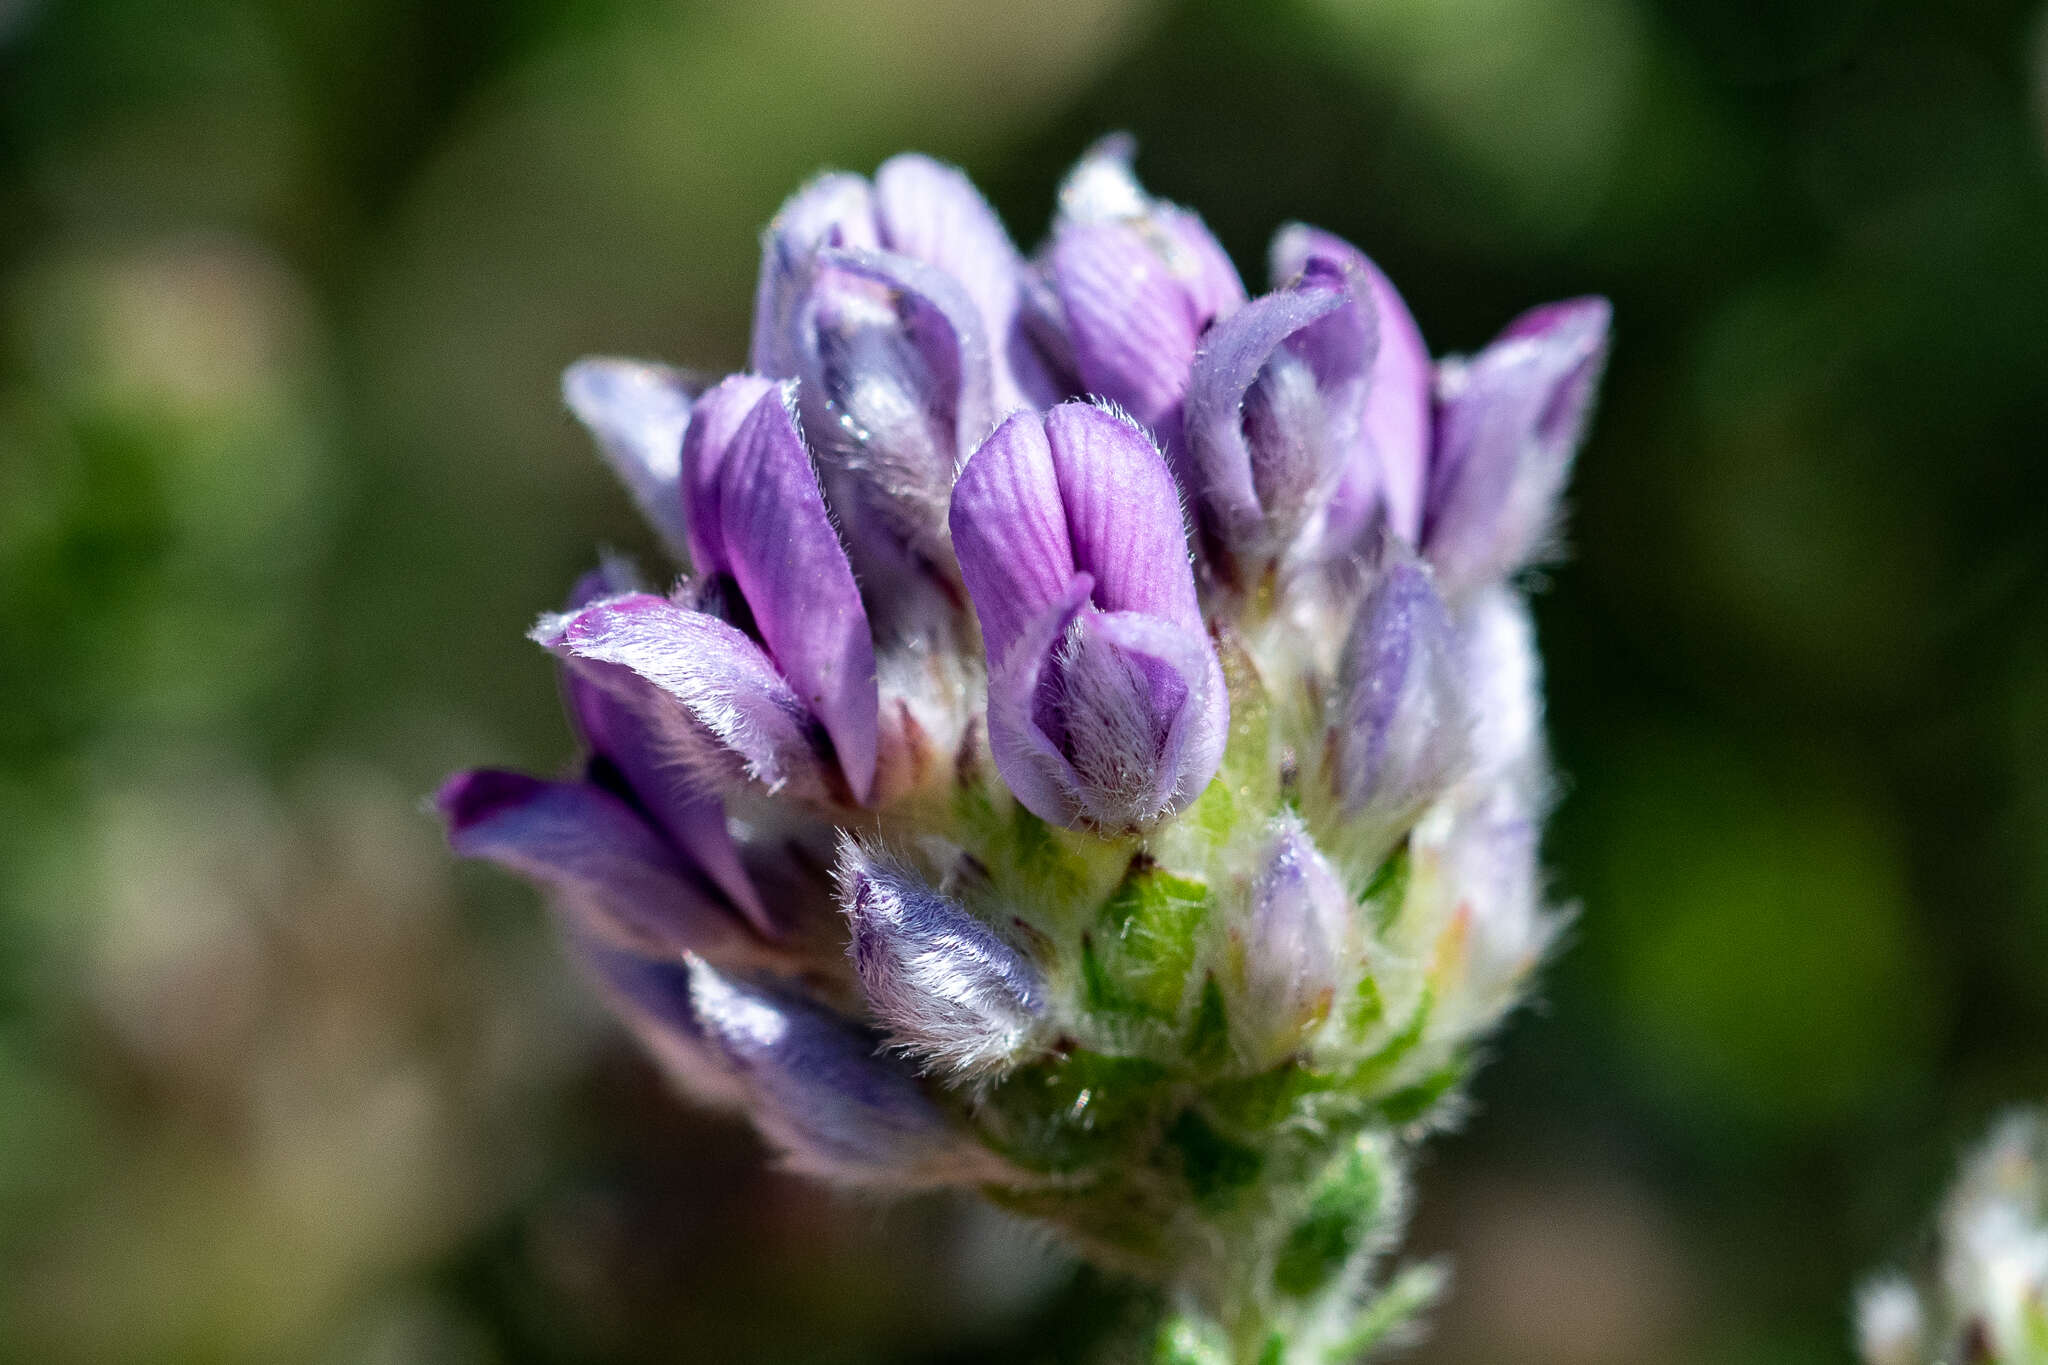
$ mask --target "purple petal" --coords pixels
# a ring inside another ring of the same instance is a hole
[[[1045,987],[1038,969],[964,909],[935,891],[900,863],[843,838],[837,871],[841,904],[851,927],[850,953],[871,1006],[895,1038],[916,1053],[957,1074],[991,1075],[1014,1063],[1036,1033],[1045,1009]]]
[[[1095,602],[1105,610],[1149,613],[1197,634],[1203,629],[1177,487],[1159,451],[1147,435],[1129,422],[1093,404],[1062,403],[1045,415],[1044,422],[1076,568],[1095,577]]]
[[[979,618],[991,667],[1004,658],[1021,631],[1064,594],[1074,574],[1074,559],[1059,482],[1042,416],[1021,412],[1006,419],[970,458],[953,488],[949,520],[955,553]]]
[[[994,364],[994,412],[1006,412],[1021,407],[1042,407],[1052,401],[1051,385],[1036,351],[1020,334],[1019,319],[1024,273],[1023,260],[994,211],[961,171],[923,156],[900,154],[882,165],[875,176],[875,195],[882,236],[889,250],[933,266],[958,282],[979,312]],[[985,426],[968,434],[978,438]]]
[[[833,529],[797,427],[779,392],[764,396],[735,437],[719,474],[720,528],[736,580],[771,656],[797,695],[829,734],[855,802],[865,801],[875,774],[878,720],[875,660],[868,622],[846,555]]]
[[[746,1085],[756,1125],[778,1146],[793,1169],[850,1183],[905,1188],[984,1178],[990,1163],[956,1134],[909,1073],[891,1059],[877,1054],[874,1039],[849,1021],[805,999],[724,975],[698,959],[689,962],[691,1011],[702,1034]]]
[[[727,956],[744,946],[746,932],[686,870],[670,847],[622,800],[588,783],[547,781],[497,770],[476,770],[451,777],[436,797],[452,846],[460,855],[495,862],[549,887],[579,931],[611,945],[642,953],[673,955],[687,948]]]
[[[1405,824],[1465,773],[1470,761],[1472,722],[1457,638],[1426,567],[1404,553],[1389,560],[1368,596],[1346,645],[1339,680],[1339,713],[1333,748],[1335,793],[1349,817],[1386,829]]]
[[[810,739],[811,716],[803,702],[760,648],[728,623],[650,595],[640,594],[600,602],[579,612],[543,619],[533,637],[638,715],[649,726],[664,757],[704,783],[707,792],[745,776],[774,789],[790,784],[800,795],[817,796],[824,790],[817,753]],[[644,682],[658,689],[658,697],[639,685]]]
[[[1611,309],[1604,299],[1590,298],[1549,305],[1526,314],[1468,363],[1444,365],[1439,374],[1435,457],[1422,542],[1449,590],[1459,594],[1511,574],[1539,552],[1556,518],[1558,500],[1582,435],[1606,352]]]
[[[771,381],[752,375],[733,375],[699,396],[683,438],[679,455],[682,501],[689,556],[698,574],[707,576],[730,572],[731,562],[724,539],[720,507],[720,480],[729,449],[743,422],[775,387]]]
[[[995,764],[1007,787],[1026,808],[1051,824],[1073,825],[1083,818],[1077,792],[1079,780],[1055,738],[1041,723],[1040,701],[1057,672],[1055,653],[1078,615],[1086,608],[1094,586],[1091,576],[1077,573],[1053,602],[1018,630],[1000,655],[991,649],[988,656],[987,719],[990,745]]]
[[[881,244],[872,190],[864,178],[834,172],[815,178],[785,202],[763,235],[763,260],[757,290],[749,369],[772,378],[796,378],[800,354],[793,328],[795,310],[808,284],[814,254],[823,247],[878,248]]]
[[[659,729],[644,717],[674,707],[653,685],[635,676],[614,676],[614,686],[635,688],[636,701],[629,706],[571,667],[562,668],[563,685],[570,715],[587,749],[615,767],[650,820],[742,911],[755,928],[771,939],[779,935],[742,862],[725,817],[723,802],[705,791],[703,782],[674,761]],[[604,599],[638,591],[630,571],[615,561],[582,577],[573,590],[566,608],[572,614]]]
[[[1313,260],[1322,259],[1367,278],[1377,325],[1378,344],[1367,392],[1362,442],[1341,483],[1330,523],[1342,550],[1354,549],[1356,537],[1368,523],[1374,501],[1384,500],[1389,526],[1413,545],[1419,540],[1431,437],[1430,397],[1433,371],[1426,345],[1410,311],[1387,277],[1362,252],[1332,234],[1294,224],[1280,232],[1272,245],[1271,268],[1275,284],[1297,277]]]
[[[1173,206],[1162,206],[1155,211],[1156,220],[1165,240],[1168,261],[1187,290],[1199,331],[1227,317],[1246,302],[1248,296],[1238,272],[1221,245],[1196,213]]]
[[[1057,231],[1049,263],[1079,377],[1088,390],[1122,406],[1154,432],[1170,432],[1178,426],[1180,404],[1202,331],[1187,289],[1142,230],[1127,222],[1070,225]]]
[[[1337,472],[1330,466],[1345,453],[1329,407],[1320,396],[1317,368],[1286,344],[1353,301],[1342,280],[1319,276],[1255,300],[1213,330],[1192,368],[1186,410],[1187,442],[1199,506],[1225,544],[1246,555],[1272,550],[1291,537]],[[1317,347],[1318,360],[1336,347]]]
[[[568,683],[580,730],[593,753],[614,765],[653,824],[736,905],[759,932],[773,939],[779,930],[754,888],[727,824],[723,800],[705,790],[702,779],[668,756],[672,747],[645,716],[675,704],[651,684],[636,676],[615,679],[613,685],[637,689],[638,700],[630,706],[588,679],[568,669]]]
[[[687,559],[689,546],[680,491],[681,443],[690,416],[695,389],[679,370],[635,361],[597,357],[580,360],[563,374],[563,400],[597,439],[601,452],[632,496],[641,513],[658,532],[673,555]]]

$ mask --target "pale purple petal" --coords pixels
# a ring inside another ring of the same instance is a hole
[[[999,414],[1020,407],[1042,407],[1054,400],[1044,365],[1018,325],[1025,264],[999,219],[962,171],[927,157],[907,154],[886,161],[875,175],[875,196],[883,240],[890,251],[930,264],[958,281],[979,312],[994,364],[994,411]]]
[[[949,518],[954,547],[964,581],[974,601],[991,665],[1004,658],[1021,631],[1064,594],[1076,568],[1057,475],[1042,416],[1021,412],[1005,420],[968,461],[954,487]]]
[[[578,931],[611,945],[643,953],[674,955],[687,948],[725,956],[744,945],[745,931],[706,888],[694,880],[671,847],[625,801],[586,782],[552,782],[497,770],[476,770],[450,778],[436,797],[453,848],[462,855],[494,862],[549,887]]]
[[[1425,565],[1398,550],[1382,569],[1346,644],[1338,684],[1338,710],[1333,745],[1335,793],[1342,810],[1351,818],[1389,829],[1406,823],[1466,772],[1471,758],[1472,723],[1468,687],[1452,624]]]
[[[1155,210],[1155,221],[1164,238],[1167,259],[1187,290],[1198,332],[1227,317],[1246,302],[1247,292],[1232,261],[1197,213],[1164,204]]]
[[[724,540],[720,510],[720,480],[727,453],[744,420],[775,386],[771,381],[752,375],[733,375],[721,381],[698,398],[683,437],[679,455],[682,490],[681,505],[690,558],[698,574],[706,576],[729,572],[731,563]]]
[[[1088,403],[1066,403],[1045,414],[1044,423],[1076,567],[1095,578],[1095,602],[1105,610],[1149,613],[1197,634],[1203,629],[1177,487],[1157,447],[1145,433],[1113,413]]]
[[[1277,1051],[1291,1047],[1305,1026],[1331,1008],[1335,986],[1344,963],[1356,908],[1340,877],[1294,814],[1280,817],[1251,886],[1250,910],[1243,932],[1248,1024],[1266,1037],[1254,1039]]]
[[[1053,735],[1048,734],[1040,713],[1040,702],[1057,673],[1056,652],[1076,617],[1087,608],[1094,581],[1086,574],[1074,575],[1060,595],[1017,631],[1000,654],[991,650],[988,657],[987,722],[992,756],[1006,786],[1027,809],[1052,824],[1071,825],[1081,819],[1077,776]]]
[[[809,710],[763,651],[732,625],[702,613],[687,611],[662,598],[641,594],[599,602],[580,611],[542,620],[533,637],[627,706],[636,707],[667,758],[703,782],[708,793],[746,776],[773,789],[789,784],[801,795],[817,796],[824,788]],[[662,695],[652,699],[640,682],[651,683]]]
[[[664,366],[622,359],[591,357],[572,365],[562,377],[563,400],[597,439],[600,451],[673,555],[688,560],[689,546],[680,491],[681,445],[696,388],[681,372]]]
[[[1518,318],[1493,344],[1467,362],[1443,366],[1439,373],[1435,458],[1422,543],[1449,591],[1459,594],[1507,576],[1541,552],[1555,522],[1559,497],[1582,436],[1605,355],[1611,311],[1604,299],[1590,298],[1549,305]]]
[[[1381,270],[1357,248],[1329,233],[1297,224],[1281,230],[1272,245],[1271,268],[1275,286],[1300,274],[1312,260],[1321,259],[1360,273],[1368,280],[1376,319],[1378,344],[1367,392],[1363,440],[1340,485],[1330,521],[1339,552],[1355,549],[1357,536],[1367,526],[1375,503],[1384,502],[1387,524],[1411,544],[1419,542],[1430,449],[1432,366],[1426,345],[1408,306]]]
[[[1046,1009],[1046,989],[1038,968],[959,905],[943,896],[903,865],[850,839],[842,839],[836,873],[841,905],[851,929],[849,951],[871,1007],[895,1039],[912,1053],[954,1074],[987,1076],[1007,1068],[1031,1044]]]
[[[749,368],[758,374],[774,378],[796,378],[799,354],[793,328],[795,310],[808,284],[814,254],[823,247],[876,248],[881,245],[872,189],[863,177],[830,172],[809,182],[786,202],[763,234],[763,260],[757,289]]]
[[[878,702],[874,653],[867,616],[844,551],[832,526],[796,425],[779,392],[764,396],[735,437],[719,474],[720,527],[731,568],[770,655],[809,712],[818,718],[831,739],[854,801],[865,801],[874,777],[877,750]]]
[[[719,972],[698,959],[689,962],[691,1010],[700,1032],[748,1088],[755,1122],[795,1170],[849,1183],[903,1188],[944,1184],[985,1177],[993,1163],[958,1135],[908,1071],[893,1059],[878,1053],[874,1038],[848,1020],[808,1000]]]

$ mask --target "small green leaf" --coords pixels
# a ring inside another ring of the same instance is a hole
[[[1388,1121],[1397,1125],[1404,1125],[1422,1117],[1459,1084],[1465,1073],[1465,1061],[1460,1057],[1421,1081],[1397,1091],[1380,1101],[1379,1109]]]
[[[1146,1059],[1107,1055],[1083,1050],[1021,1068],[1002,1079],[975,1103],[970,1113],[991,1148],[1026,1169],[1050,1172],[1069,1172],[1115,1159],[1134,1143],[1149,1136],[1171,1095],[1166,1068]]]

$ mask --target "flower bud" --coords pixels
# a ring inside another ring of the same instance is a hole
[[[1452,598],[1510,575],[1542,551],[1555,521],[1562,488],[1582,437],[1605,356],[1611,310],[1605,299],[1589,298],[1548,305],[1521,316],[1478,356],[1438,368],[1435,447],[1421,545]]]
[[[842,839],[837,874],[841,904],[852,931],[849,951],[872,1007],[892,1035],[913,1054],[955,1074],[985,1076],[1006,1068],[1024,1052],[1038,1033],[1045,1010],[1045,987],[1037,967],[960,906],[937,893],[902,865],[847,838]]]
[[[849,1021],[812,1001],[722,974],[697,957],[688,963],[691,1018],[713,1052],[745,1086],[757,1126],[782,1152],[791,1169],[858,1185],[907,1188],[963,1181],[994,1165],[987,1154],[961,1141],[909,1072],[877,1050],[874,1039]]]
[[[1111,138],[1087,154],[1062,186],[1060,210],[1046,264],[1078,376],[1085,389],[1121,406],[1176,452],[1181,444],[1181,410],[1191,366],[1205,331],[1245,303],[1245,291],[1227,255],[1195,214],[1147,196],[1131,174],[1129,140]]]
[[[1242,932],[1245,984],[1240,1029],[1255,1056],[1274,1060],[1296,1046],[1305,1032],[1330,1011],[1352,934],[1355,905],[1338,875],[1294,815],[1279,819],[1252,884],[1249,913]]]
[[[1368,844],[1384,845],[1464,773],[1470,760],[1472,723],[1458,640],[1426,567],[1397,551],[1381,569],[1346,643],[1339,673],[1337,723],[1332,737],[1333,785],[1341,812],[1366,833]]]

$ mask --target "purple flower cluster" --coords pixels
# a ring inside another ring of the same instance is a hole
[[[1027,259],[961,173],[917,155],[893,158],[872,178],[827,174],[796,193],[766,231],[748,372],[707,385],[659,365],[588,359],[568,371],[565,396],[686,572],[657,592],[616,564],[588,577],[532,637],[557,657],[585,761],[563,781],[481,770],[452,778],[438,798],[457,851],[498,862],[550,888],[576,949],[647,1044],[699,1092],[743,1103],[797,1165],[848,1180],[900,1184],[1001,1179],[1001,1167],[916,1071],[987,1078],[1061,1037],[1090,1039],[1073,942],[969,811],[974,799],[1021,805],[1075,861],[1156,847],[1215,781],[1246,698],[1285,721],[1250,765],[1270,774],[1273,802],[1223,833],[1201,875],[1244,901],[1228,932],[1254,949],[1233,980],[1245,1029],[1307,1028],[1332,962],[1356,951],[1356,888],[1426,811],[1464,782],[1526,793],[1498,823],[1524,835],[1538,814],[1540,739],[1533,734],[1533,658],[1488,656],[1505,583],[1545,547],[1606,349],[1607,304],[1588,298],[1528,312],[1474,358],[1433,362],[1402,298],[1363,252],[1320,230],[1289,226],[1272,243],[1270,292],[1254,298],[1198,216],[1146,194],[1115,139],[1086,156],[1066,183],[1047,244]],[[1522,670],[1502,705],[1487,691],[1500,669]],[[877,1053],[878,1028],[907,1055]]]

